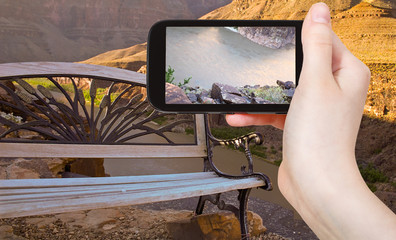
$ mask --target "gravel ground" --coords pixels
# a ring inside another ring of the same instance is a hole
[[[193,216],[193,210],[195,209],[198,198],[188,198],[186,199],[134,206],[93,210],[59,214],[27,217],[4,219],[0,219],[0,239],[20,240],[25,239],[97,239],[101,240],[130,239],[142,240],[151,239],[172,239],[167,229],[167,222],[178,219],[188,218]],[[263,220],[263,225],[268,229],[265,233],[252,239],[256,240],[275,239],[318,239],[302,220],[297,220],[293,218],[293,212],[271,203],[253,197],[249,199],[249,210],[259,214]],[[230,204],[236,205],[237,193],[224,193],[221,199]],[[204,213],[217,212],[218,208],[207,202]]]
[[[282,238],[291,239],[300,239],[309,240],[318,239],[316,236],[303,220],[299,219],[295,219],[293,211],[284,208],[276,204],[254,197],[249,197],[248,209],[258,214],[263,220],[263,224],[267,229],[267,231],[273,235],[281,236]],[[136,206],[141,209],[163,210],[167,209],[184,210],[194,210],[198,201],[198,198],[187,198],[178,200],[148,204]],[[233,206],[238,206],[237,196],[237,192],[231,192],[223,193],[220,197],[227,203],[235,205]],[[215,205],[206,202],[204,213],[219,211]]]

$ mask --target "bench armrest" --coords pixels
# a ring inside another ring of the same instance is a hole
[[[272,190],[272,185],[271,181],[269,177],[262,173],[256,172],[253,171],[253,162],[252,155],[250,151],[250,144],[261,145],[263,142],[263,137],[260,133],[254,132],[238,137],[231,139],[225,140],[216,138],[213,136],[208,127],[207,131],[208,141],[208,158],[207,165],[209,165],[210,169],[220,176],[228,178],[239,179],[244,178],[255,177],[259,178],[263,180],[265,184],[261,188],[267,190]],[[235,149],[243,148],[248,164],[247,170],[245,165],[241,166],[241,175],[232,175],[221,172],[215,165],[212,159],[213,155],[212,148],[219,145],[226,146],[233,145]],[[206,124],[207,122],[207,116],[206,118]]]

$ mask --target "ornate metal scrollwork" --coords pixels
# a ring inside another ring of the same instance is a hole
[[[247,240],[250,239],[247,224],[247,207],[248,199],[251,189],[240,189],[238,194],[239,208],[233,205],[225,203],[225,201],[220,199],[221,197],[221,193],[210,195],[201,196],[199,199],[195,214],[198,215],[202,214],[206,201],[210,202],[216,206],[221,210],[227,210],[233,212],[238,219],[240,223],[241,231],[241,239]]]
[[[262,173],[253,172],[253,163],[252,156],[249,145],[252,143],[259,145],[263,143],[263,138],[261,134],[257,133],[251,133],[243,136],[228,140],[221,140],[214,137],[211,133],[208,124],[207,114],[205,115],[207,142],[208,156],[204,162],[204,171],[213,171],[218,175],[226,178],[235,179],[242,179],[255,177],[263,180],[265,184],[261,188],[269,191],[272,190],[272,183],[268,176]],[[241,239],[247,240],[250,239],[247,224],[247,207],[248,199],[251,189],[240,189],[238,194],[239,208],[230,204],[226,204],[223,200],[220,199],[221,193],[213,195],[200,196],[195,213],[198,215],[202,214],[206,200],[215,205],[222,210],[227,210],[233,212],[239,220],[241,229]],[[246,171],[246,166],[241,166],[241,171],[242,175],[232,175],[224,173],[216,167],[213,161],[213,147],[218,146],[219,145],[227,146],[229,145],[233,145],[235,149],[243,148],[248,163],[248,167]]]
[[[37,135],[36,139],[28,142],[54,141],[60,143],[122,144],[138,144],[142,142],[135,139],[151,135],[159,136],[159,143],[148,142],[143,144],[178,144],[165,133],[173,130],[176,126],[193,123],[193,117],[170,117],[173,114],[161,113],[153,109],[145,98],[145,87],[136,83],[90,79],[85,79],[85,86],[78,85],[81,79],[73,77],[63,78],[46,77],[48,82],[45,87],[41,85],[33,86],[23,79],[16,78],[5,81],[0,81],[0,90],[4,93],[0,100],[0,110],[6,113],[21,116],[23,120],[17,123],[3,114],[0,117],[0,131],[0,141],[29,141],[18,137],[18,131],[28,131]],[[152,123],[158,120],[162,120],[167,117],[167,122],[159,126]],[[68,86],[59,83],[60,80],[68,82]],[[102,92],[98,95],[99,87]]]
[[[199,201],[201,205],[198,205],[196,211],[196,213],[197,215],[202,213],[205,202],[208,201],[215,205],[216,206],[221,210],[227,210],[233,212],[236,217],[239,218],[239,209],[236,207],[232,205],[228,204],[225,203],[224,200],[220,200],[221,194],[222,193],[217,193],[219,194],[201,196]]]
[[[250,177],[254,177],[262,179],[266,184],[260,188],[267,190],[272,190],[272,184],[270,178],[264,174],[253,171],[253,163],[252,156],[249,145],[252,143],[259,145],[263,143],[263,136],[259,133],[251,133],[243,136],[228,140],[221,140],[216,138],[212,135],[207,124],[206,123],[207,129],[208,140],[207,138],[208,152],[208,158],[206,164],[210,166],[211,170],[220,176],[233,179],[241,179]],[[241,167],[241,171],[242,175],[232,175],[224,173],[218,169],[215,165],[213,161],[213,155],[212,148],[219,145],[224,145],[222,146],[233,145],[236,149],[243,148],[246,158],[248,162],[248,167],[247,171],[245,165]],[[207,123],[207,115],[205,120]]]

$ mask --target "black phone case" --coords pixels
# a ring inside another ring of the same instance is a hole
[[[301,40],[301,35],[302,21],[276,20],[167,20],[158,22],[152,26],[148,35],[147,60],[147,86],[148,98],[153,107],[161,111],[179,113],[273,113],[286,114],[290,104],[166,104],[165,99],[165,92],[166,52],[166,28],[169,27],[222,27],[226,26],[239,27],[267,27],[295,27],[295,77],[295,85],[298,85],[298,80],[301,70],[303,58]]]

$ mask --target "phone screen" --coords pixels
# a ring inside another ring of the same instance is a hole
[[[293,96],[296,85],[296,27],[292,26],[174,26],[166,27],[165,74],[165,104],[289,104]],[[170,97],[176,90],[185,94],[185,98],[178,98]]]

